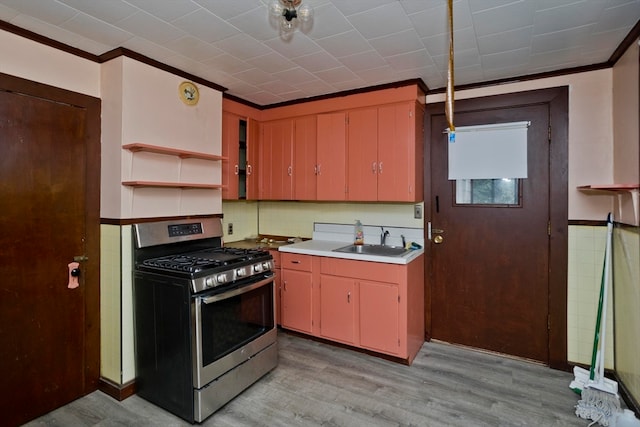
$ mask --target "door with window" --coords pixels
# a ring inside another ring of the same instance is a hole
[[[547,102],[497,102],[492,96],[489,101],[475,100],[456,102],[455,125],[460,127],[525,121],[531,122],[526,132],[527,178],[499,177],[488,179],[449,179],[448,170],[449,139],[444,131],[447,127],[443,109],[431,105],[428,125],[430,129],[431,184],[425,200],[430,210],[430,224],[425,225],[430,255],[430,321],[426,324],[431,338],[549,363],[551,338],[550,333],[551,319],[563,316],[558,311],[558,286],[567,286],[550,273],[552,262],[552,236],[562,239],[556,232],[552,233],[552,193],[555,189],[550,178],[558,173],[556,164],[551,161],[553,139],[550,132],[551,105]],[[555,352],[566,354],[566,349],[553,348]],[[566,272],[566,254],[563,267]]]

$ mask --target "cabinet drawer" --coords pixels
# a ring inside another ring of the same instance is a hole
[[[307,271],[312,271],[312,255],[305,255],[290,253],[281,253],[281,268],[294,270]]]
[[[399,283],[402,277],[402,272],[406,270],[406,265],[390,264],[365,261],[359,261],[326,257],[321,257],[320,272],[323,274],[366,280],[391,283]]]

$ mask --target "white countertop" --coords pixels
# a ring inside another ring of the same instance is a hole
[[[330,257],[337,258],[395,264],[408,264],[420,255],[424,253],[424,249],[414,250],[400,257],[371,255],[367,254],[348,253],[338,252],[333,252],[333,250],[349,245],[349,243],[335,241],[319,240],[314,239],[279,247],[280,252],[296,253],[301,254]]]

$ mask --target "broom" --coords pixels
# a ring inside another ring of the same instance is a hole
[[[570,386],[574,391],[581,390],[581,398],[576,406],[576,415],[584,419],[590,419],[604,426],[609,426],[611,422],[615,422],[615,418],[621,410],[617,382],[604,377],[605,336],[608,288],[611,265],[611,247],[613,224],[612,214],[607,216],[607,236],[597,315],[591,366],[586,380],[586,371],[581,368],[574,369],[575,379]]]

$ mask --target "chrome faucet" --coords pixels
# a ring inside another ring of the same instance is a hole
[[[388,230],[384,230],[384,227],[381,227],[382,231],[381,238],[380,242],[382,246],[385,246],[386,244],[386,239],[390,234]]]

